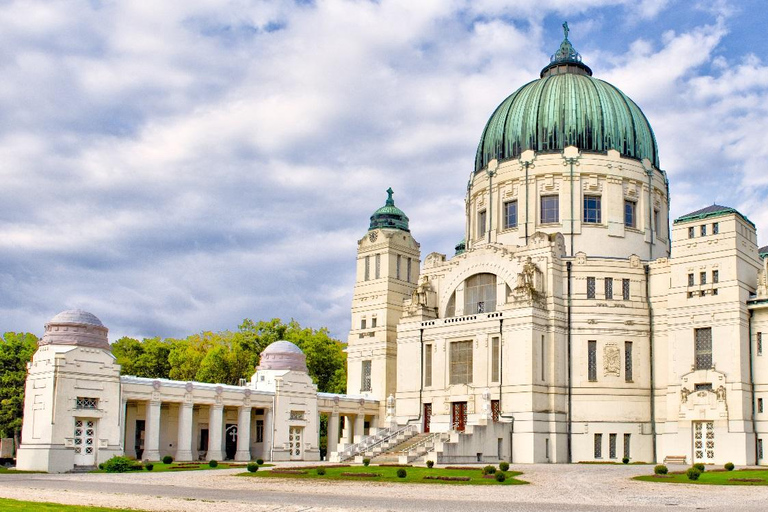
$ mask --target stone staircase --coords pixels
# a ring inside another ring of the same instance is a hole
[[[95,470],[98,468],[94,465],[90,465],[86,466],[80,465],[75,465],[72,469],[66,472],[67,473],[79,474],[83,473],[87,473]]]
[[[429,454],[434,452],[441,447],[441,444],[450,441],[450,434],[446,433],[420,433],[408,439],[393,447],[389,450],[372,456],[372,462],[376,464],[407,464],[422,459],[423,462],[428,458]],[[366,456],[370,455],[366,452]]]
[[[332,462],[343,462],[352,459],[361,464],[363,458],[372,458],[381,453],[385,452],[418,434],[418,427],[415,425],[408,425],[403,427],[384,429],[371,436],[366,437],[358,443],[347,447],[341,451],[332,453],[328,459]]]

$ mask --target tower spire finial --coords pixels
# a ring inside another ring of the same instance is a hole
[[[566,21],[562,24],[564,35],[564,39],[568,41],[568,37],[570,30],[568,26],[568,22]]]
[[[388,196],[386,203],[388,205],[394,205],[393,194],[394,193],[391,187],[389,187],[386,192],[387,192]]]

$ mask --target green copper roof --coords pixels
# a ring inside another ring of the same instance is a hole
[[[462,239],[455,247],[455,255],[459,255],[465,252],[466,252],[466,243],[465,239]]]
[[[557,52],[552,56],[550,64],[541,71],[541,78],[524,85],[503,101],[491,116],[483,132],[476,155],[475,172],[479,171],[493,159],[505,160],[518,157],[523,151],[530,149],[540,152],[558,152],[571,145],[588,152],[604,152],[613,148],[624,156],[639,160],[647,157],[655,167],[659,168],[658,149],[652,128],[640,108],[620,90],[607,82],[592,77],[590,68],[581,62],[581,58],[567,39],[567,24],[564,24],[566,37]]]
[[[759,248],[758,252],[760,257],[764,259],[767,257],[768,257],[768,246],[764,246],[764,247]]]
[[[722,216],[730,214],[736,214],[755,228],[757,226],[745,216],[735,209],[730,207],[714,204],[704,208],[682,216],[674,220],[674,224],[692,221],[704,220],[709,218]]]
[[[369,231],[381,228],[392,229],[398,229],[404,231],[409,232],[409,220],[402,210],[395,206],[393,198],[393,191],[390,187],[387,191],[388,197],[384,206],[375,211],[371,217]]]

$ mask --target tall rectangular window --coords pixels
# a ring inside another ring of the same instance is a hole
[[[689,273],[688,276],[688,286],[694,286],[695,284],[695,277],[693,273]]]
[[[653,215],[653,228],[657,238],[660,238],[659,233],[660,233],[659,210],[654,210]]]
[[[371,328],[373,328],[377,327],[377,317],[373,316],[371,320]]]
[[[541,196],[541,222],[542,224],[559,222],[559,196],[557,195]]]
[[[708,369],[712,368],[712,332],[711,328],[698,328],[694,330],[695,340],[695,370]]]
[[[602,434],[597,432],[594,436],[594,458],[598,459],[602,458]]]
[[[625,341],[625,382],[633,382],[633,368],[632,361],[633,353],[632,355],[633,342],[629,341]]]
[[[500,360],[500,339],[497,337],[493,337],[491,345],[492,347],[492,353],[491,362],[492,366],[491,371],[491,382],[499,382]]]
[[[407,261],[406,274],[406,280],[407,282],[411,282],[412,264],[412,259],[408,257]]]
[[[518,224],[518,203],[516,200],[504,202],[504,229],[516,228]]]
[[[759,413],[763,413],[763,398],[758,398],[757,401],[757,412]]]
[[[486,235],[486,230],[487,212],[485,210],[478,212],[477,230],[478,234],[478,238],[482,238]]]
[[[601,196],[590,196],[588,195],[584,197],[584,213],[583,218],[585,223],[601,223]]]
[[[707,282],[707,273],[705,272],[700,272],[700,283],[701,285],[705,285]]]
[[[630,452],[631,444],[631,434],[627,433],[626,432],[623,436],[623,457],[628,459],[631,458],[631,450]]]
[[[595,297],[595,278],[593,277],[587,277],[587,298],[590,299],[594,299]]]
[[[706,225],[702,225],[700,228],[700,233],[702,237],[707,235],[707,227]]]
[[[541,377],[541,381],[545,381],[545,370],[546,366],[545,361],[546,361],[545,352],[545,336],[543,335],[541,336],[540,355]]]
[[[756,352],[758,356],[762,356],[763,349],[762,342],[762,332],[757,332],[756,337]]]
[[[399,280],[401,279],[401,264],[402,256],[397,254],[396,259],[396,279]]]
[[[757,444],[757,456],[758,460],[763,459],[763,441],[762,439],[758,439]]]
[[[719,234],[719,223],[716,222],[712,224],[712,231],[713,235]]]
[[[424,386],[428,387],[432,386],[432,344],[426,344],[424,347]]]
[[[364,265],[364,277],[365,281],[371,280],[370,279],[370,256],[365,256]]]
[[[263,443],[264,441],[264,420],[257,419],[256,422],[256,442],[259,443]]]
[[[613,297],[613,278],[607,277],[604,280],[605,299],[612,299]]]
[[[596,341],[590,340],[588,343],[588,380],[593,382],[597,380],[597,364],[596,345]]]
[[[625,200],[624,205],[624,219],[625,227],[636,228],[636,202],[627,200]]]
[[[717,283],[719,283],[719,271],[717,270],[713,270],[712,273],[712,282],[716,284]]]
[[[367,323],[366,318],[362,318],[360,322],[360,329],[366,329],[367,325]]]
[[[361,376],[361,392],[371,391],[371,361],[369,360],[362,361]]]
[[[688,238],[691,239],[695,237],[695,228],[693,227],[689,227],[688,230]]]
[[[454,342],[450,343],[450,375],[449,380],[450,384],[468,384],[472,383],[473,347],[473,341],[463,341],[459,342]]]
[[[609,459],[613,459],[617,458],[617,434],[611,433],[609,436]]]
[[[630,279],[622,279],[622,292],[623,300],[630,300]]]
[[[379,279],[381,275],[381,254],[376,253],[375,258],[375,279]]]

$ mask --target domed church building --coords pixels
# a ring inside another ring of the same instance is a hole
[[[762,402],[768,399],[768,361],[763,354],[762,337],[768,330],[767,249],[758,250],[755,224],[736,210],[715,204],[669,222],[670,191],[652,128],[639,106],[615,86],[596,78],[571,44],[565,23],[565,39],[537,78],[501,101],[482,131],[465,199],[465,236],[452,256],[433,252],[420,261],[420,247],[412,235],[407,216],[394,206],[391,190],[385,207],[373,214],[368,232],[358,243],[357,273],[348,346],[349,362],[348,391],[390,401],[398,425],[431,449],[427,457],[444,462],[512,462],[663,461],[751,464],[764,463],[763,441],[768,438],[768,412]]]

